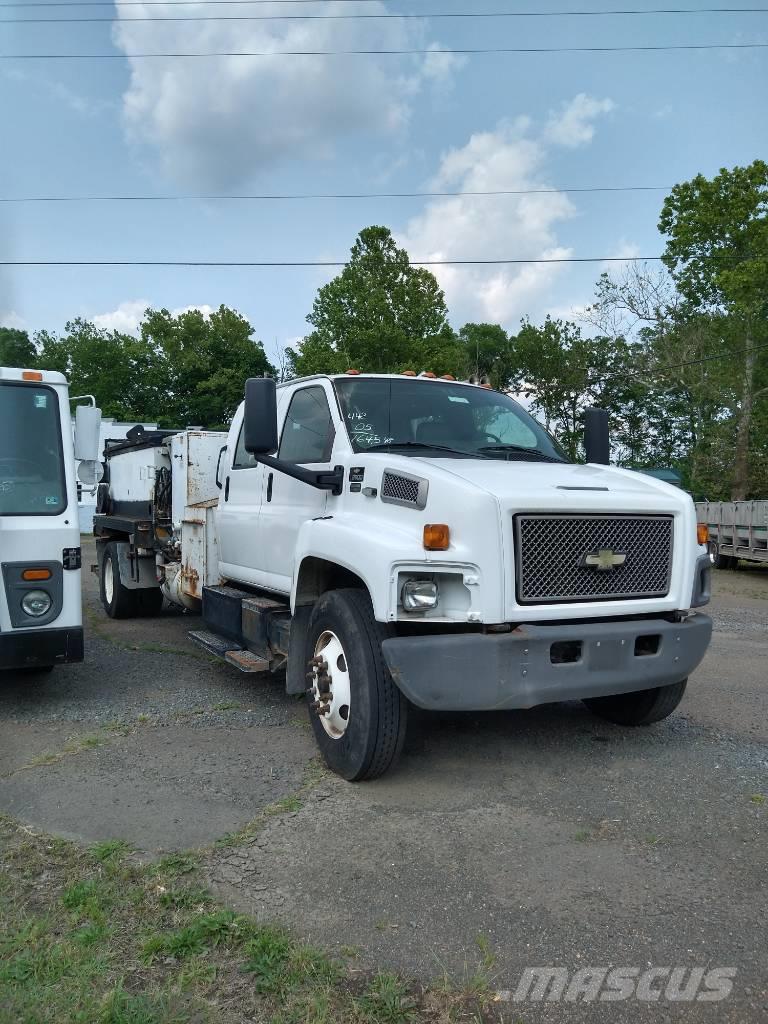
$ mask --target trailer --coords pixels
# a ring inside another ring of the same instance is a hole
[[[734,569],[740,560],[762,563],[768,563],[768,500],[753,500],[747,501],[713,502],[696,502],[697,521],[709,528],[709,554],[714,567],[720,569]]]
[[[512,709],[581,698],[596,715],[626,726],[649,725],[671,715],[710,642],[711,620],[699,611],[709,600],[710,561],[690,496],[667,483],[608,465],[607,413],[591,409],[587,432],[588,465],[574,465],[541,425],[506,394],[433,375],[349,373],[276,382],[251,378],[228,432],[132,430],[126,439],[106,445],[106,469],[94,520],[103,607],[112,618],[159,613],[164,598],[202,616],[189,635],[207,651],[247,674],[284,670],[286,692],[306,696],[311,727],[327,765],[349,781],[379,776],[395,762],[403,745],[409,708],[457,711]]]

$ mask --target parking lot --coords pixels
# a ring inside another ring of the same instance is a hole
[[[582,1020],[766,1020],[768,991],[765,951],[768,783],[768,571],[756,568],[715,574],[713,645],[676,715],[649,730],[625,730],[597,720],[578,702],[514,713],[426,716],[415,719],[398,769],[376,782],[350,786],[319,767],[303,700],[285,697],[279,678],[244,676],[198,652],[185,635],[196,620],[169,610],[154,620],[109,621],[100,608],[95,577],[86,573],[86,661],[37,680],[8,675],[0,681],[0,811],[40,830],[85,842],[122,838],[150,858],[164,851],[203,848],[207,882],[222,902],[265,920],[279,920],[307,939],[332,949],[355,946],[362,964],[426,980],[445,974],[459,978],[492,950],[494,986],[512,990],[527,966],[729,966],[737,969],[732,995],[722,1003],[596,1003],[571,1009]],[[561,1004],[520,1008],[520,1019],[563,1020]],[[84,566],[94,561],[92,545],[85,545]]]

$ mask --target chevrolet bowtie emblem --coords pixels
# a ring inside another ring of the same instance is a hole
[[[585,554],[581,563],[584,566],[596,569],[599,571],[610,571],[624,564],[626,560],[626,554],[607,548]]]

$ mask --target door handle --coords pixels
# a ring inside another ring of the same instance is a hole
[[[224,502],[228,501],[230,484],[230,478],[231,477],[227,476],[225,481],[224,498]]]
[[[266,501],[270,503],[272,499],[273,481],[273,473],[269,473],[267,482]]]

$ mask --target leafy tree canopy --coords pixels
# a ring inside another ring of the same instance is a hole
[[[173,316],[166,310],[147,310],[140,327],[141,341],[154,355],[146,377],[147,386],[157,395],[160,422],[172,426],[200,425],[210,429],[227,426],[243,396],[244,383],[247,378],[276,373],[265,354],[262,343],[253,339],[253,329],[247,320],[234,310],[222,306],[208,316],[195,309]]]
[[[36,366],[37,353],[34,345],[26,331],[4,327],[0,327],[0,366],[11,367],[29,367]]]
[[[444,296],[434,276],[427,269],[411,266],[407,252],[397,247],[388,228],[373,226],[361,231],[352,248],[349,262],[337,277],[320,289],[307,319],[314,329],[296,349],[288,352],[293,373],[300,376],[318,372],[344,372],[348,367],[370,372],[399,372],[407,368],[444,373],[461,371],[462,351],[448,322]]]
[[[253,328],[240,314],[223,306],[207,317],[195,309],[173,317],[167,310],[146,310],[138,337],[98,328],[88,321],[77,319],[68,323],[62,337],[44,331],[37,334],[37,365],[65,373],[75,394],[93,394],[105,415],[127,420],[156,421],[165,426],[178,427],[198,425],[211,429],[226,427],[243,395],[244,382],[248,377],[274,373],[260,342],[252,340]]]

